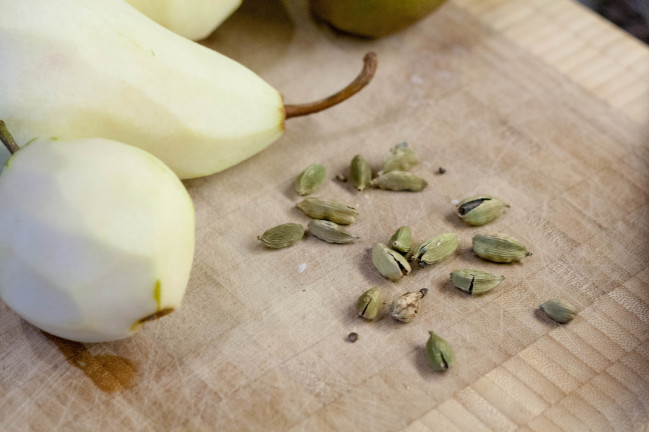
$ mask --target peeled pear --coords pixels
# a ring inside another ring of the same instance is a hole
[[[131,5],[161,25],[178,34],[192,40],[201,40],[208,36],[241,5],[241,0],[126,0]]]
[[[340,31],[365,37],[378,38],[402,29],[410,25],[436,10],[436,9],[447,0],[310,0],[311,9],[316,16]]]
[[[135,147],[106,139],[89,138],[68,140],[38,139],[12,154],[0,176],[0,298],[21,317],[37,327],[56,336],[81,342],[100,342],[126,338],[138,330],[145,322],[165,315],[180,306],[188,281],[194,253],[194,212],[191,199],[178,177],[157,158]]]
[[[336,104],[363,88],[370,80],[376,68],[376,58],[372,53],[365,57],[365,67],[357,79],[339,93],[315,103],[285,106],[279,92],[244,66],[216,52],[167,30],[146,17],[123,0],[2,0],[0,11],[0,117],[4,119],[18,142],[26,142],[36,137],[82,138],[101,137],[140,147],[158,157],[182,179],[209,175],[241,162],[265,148],[282,135],[286,118],[309,114]]]

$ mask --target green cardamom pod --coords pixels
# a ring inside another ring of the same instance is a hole
[[[488,223],[498,218],[510,206],[498,198],[488,195],[477,195],[465,199],[458,204],[457,213],[460,218],[469,225],[478,226]]]
[[[411,260],[417,260],[420,267],[424,267],[427,265],[437,263],[442,261],[453,254],[458,247],[458,239],[456,233],[446,233],[437,236],[426,241],[419,245],[412,254]]]
[[[436,371],[446,371],[455,364],[455,356],[448,342],[431,331],[429,332],[430,336],[426,345],[426,353],[429,367]]]
[[[403,254],[407,254],[410,250],[412,246],[412,234],[410,228],[407,226],[400,226],[390,239],[389,244],[392,249],[397,251]]]
[[[576,308],[570,303],[562,299],[552,299],[539,306],[551,319],[560,323],[566,323],[574,319],[576,315]]]
[[[315,219],[326,219],[338,224],[349,225],[355,221],[357,214],[356,210],[354,208],[333,200],[310,197],[298,202],[296,206],[308,216]]]
[[[350,168],[350,177],[351,181],[354,185],[359,191],[363,191],[370,184],[372,176],[372,171],[370,166],[366,160],[359,154],[354,157],[351,163]]]
[[[295,186],[296,191],[301,195],[305,195],[313,193],[318,186],[322,183],[326,175],[326,171],[323,165],[315,163],[308,166],[297,178]]]
[[[288,247],[296,243],[303,238],[305,230],[301,224],[293,223],[285,223],[269,229],[257,238],[268,248],[277,249]]]
[[[501,283],[506,277],[478,270],[462,269],[451,272],[451,280],[453,285],[461,290],[473,295],[478,295],[486,293]]]
[[[360,238],[348,232],[341,226],[331,221],[314,219],[309,222],[308,227],[310,233],[321,240],[331,243],[344,244],[353,242]]]
[[[396,298],[392,303],[391,316],[396,320],[406,323],[413,321],[419,312],[421,301],[425,293],[421,291],[419,292],[408,292]]]
[[[391,171],[381,175],[371,181],[370,185],[384,190],[399,191],[410,191],[417,192],[422,190],[427,186],[427,182],[423,179],[407,171]]]
[[[478,234],[473,237],[473,250],[479,257],[493,262],[502,263],[507,263],[520,260],[525,257],[532,255],[523,244],[513,237],[503,234],[496,233],[494,234]]]
[[[376,318],[382,306],[381,292],[379,288],[375,287],[363,293],[358,299],[356,307],[357,314],[361,317],[368,320],[372,320]]]
[[[410,148],[407,142],[402,142],[391,148],[384,157],[384,162],[383,167],[379,174],[379,175],[393,171],[408,171],[415,165],[418,163],[418,158]]]
[[[410,266],[405,258],[397,252],[391,249],[379,242],[374,244],[372,251],[372,263],[383,276],[393,281],[396,281],[400,279],[405,275],[409,274],[411,270]]]

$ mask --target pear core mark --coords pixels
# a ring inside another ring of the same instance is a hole
[[[4,121],[0,120],[0,140],[6,147],[11,154],[13,154],[19,150],[20,148],[16,143],[13,137],[10,133]]]

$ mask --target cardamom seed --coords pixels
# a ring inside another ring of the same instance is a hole
[[[302,239],[305,231],[304,227],[300,224],[294,223],[285,223],[269,229],[257,238],[268,248],[277,249],[288,247],[296,243],[301,239]]]
[[[359,191],[363,191],[370,184],[372,175],[372,171],[370,166],[366,160],[359,154],[355,156],[352,160],[350,167],[350,177],[351,181]]]
[[[424,267],[427,265],[437,263],[442,261],[453,254],[456,250],[458,246],[458,239],[456,233],[445,233],[430,239],[424,242],[417,247],[413,253],[411,260],[417,260],[420,267]]]
[[[503,276],[477,270],[465,269],[453,271],[451,274],[451,280],[453,285],[461,290],[473,295],[478,295],[486,293],[501,283],[506,278]]]
[[[492,234],[478,234],[473,237],[473,250],[479,257],[493,262],[502,263],[507,263],[519,260],[532,254],[527,248],[516,239],[508,235],[497,233]]]
[[[301,210],[308,216],[315,219],[326,219],[338,224],[349,225],[355,221],[357,214],[356,210],[354,208],[333,200],[310,197],[303,200],[296,205]]]
[[[465,199],[458,204],[457,211],[458,216],[468,225],[477,226],[483,225],[496,219],[505,212],[509,205],[497,198],[489,195],[477,195]]]
[[[410,266],[405,258],[397,252],[391,249],[379,242],[374,244],[372,251],[372,261],[377,270],[385,277],[393,281],[396,281],[400,279],[405,275],[409,274],[411,270]]]
[[[551,319],[560,323],[566,323],[574,319],[576,315],[576,308],[570,303],[562,299],[552,299],[539,306]]]
[[[326,175],[326,171],[323,165],[315,163],[308,166],[297,178],[295,186],[296,191],[301,195],[305,195],[313,193],[318,186],[322,183]]]
[[[410,228],[407,226],[402,226],[391,236],[389,243],[391,248],[403,254],[407,254],[410,250],[412,246],[412,234]]]
[[[426,349],[427,359],[429,367],[436,371],[446,371],[455,364],[455,356],[448,342],[430,330],[430,335],[426,345]]]
[[[421,301],[425,292],[424,293],[420,292],[409,292],[402,295],[395,299],[392,304],[391,315],[396,320],[406,323],[412,322],[419,312]]]
[[[375,287],[363,293],[358,299],[356,307],[357,314],[361,317],[368,320],[372,320],[376,318],[382,306],[381,292],[379,288]]]
[[[415,165],[418,163],[418,158],[410,148],[407,142],[403,142],[396,145],[389,150],[384,157],[384,162],[382,170],[379,173],[379,175],[393,171],[408,171]]]
[[[422,190],[427,186],[427,182],[423,179],[407,171],[391,171],[381,175],[371,181],[370,185],[384,190],[399,191],[410,191],[417,192]]]
[[[321,240],[331,243],[344,244],[353,242],[360,238],[348,232],[341,226],[333,222],[325,220],[314,219],[309,222],[308,227],[310,233]]]

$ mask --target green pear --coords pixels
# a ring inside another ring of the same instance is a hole
[[[323,100],[301,105],[284,105],[281,94],[254,73],[237,62],[161,27],[124,1],[107,0],[3,0],[0,15],[0,118],[4,119],[18,142],[27,142],[36,137],[82,138],[101,137],[140,147],[158,157],[181,178],[201,177],[223,170],[248,158],[265,148],[283,135],[285,119],[316,112],[338,103],[360,90],[370,81],[376,68],[376,56],[368,53],[362,73],[343,90]]]
[[[127,338],[149,320],[160,317],[179,307],[187,285],[194,253],[194,212],[191,199],[178,177],[157,158],[136,147],[100,138],[67,139],[37,139],[12,154],[0,176],[0,298],[21,317],[46,332],[68,339],[84,342],[99,342]]]
[[[405,28],[434,11],[447,0],[310,0],[311,9],[315,15],[337,29],[344,32],[365,37],[377,38]]]
[[[208,36],[241,5],[241,0],[126,0],[131,5],[161,25],[178,34],[192,40],[201,40]]]

